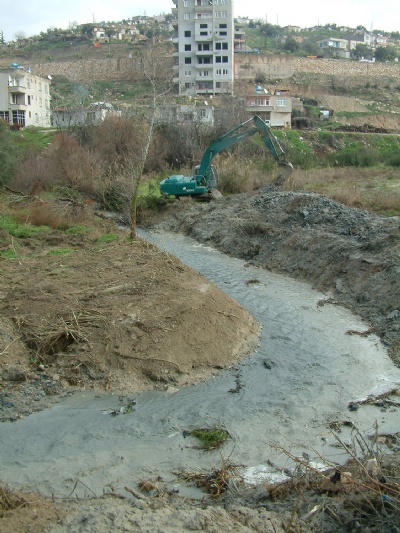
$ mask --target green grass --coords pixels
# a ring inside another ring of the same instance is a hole
[[[89,230],[91,229],[86,226],[80,225],[75,225],[70,227],[64,232],[69,235],[73,235],[79,233],[91,231]]]
[[[97,243],[100,244],[105,244],[119,240],[119,236],[113,233],[109,233],[103,235],[97,239]]]
[[[47,226],[35,226],[28,224],[20,224],[15,221],[12,217],[8,216],[0,216],[0,228],[8,232],[12,236],[18,238],[28,238],[50,230]]]
[[[57,249],[51,250],[46,253],[46,255],[51,256],[67,255],[73,252],[74,252],[74,250],[69,248],[64,248],[66,249]]]
[[[226,441],[229,437],[229,433],[223,428],[213,427],[215,428],[201,428],[195,429],[190,432],[190,435],[196,438],[201,442],[201,446],[203,449],[210,450],[221,447]]]
[[[30,126],[21,131],[12,132],[12,133],[16,148],[21,155],[34,152],[39,152],[50,145],[54,137],[55,133],[54,129],[38,128]]]
[[[12,259],[16,259],[17,257],[15,250],[9,249],[7,250],[0,250],[0,258],[4,259],[8,259],[8,260]]]

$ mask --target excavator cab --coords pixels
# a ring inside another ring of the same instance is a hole
[[[193,178],[201,184],[206,185],[207,183],[208,188],[216,188],[218,181],[218,174],[217,169],[215,165],[210,165],[205,175],[201,178],[199,178],[199,172],[202,165],[196,165],[193,170]]]

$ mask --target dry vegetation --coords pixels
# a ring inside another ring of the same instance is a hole
[[[384,169],[368,168],[364,169],[351,167],[339,168],[327,168],[305,170],[296,169],[287,187],[293,190],[301,190],[320,193],[330,197],[339,202],[352,207],[366,209],[379,214],[398,215],[400,203],[400,173],[398,169]]]

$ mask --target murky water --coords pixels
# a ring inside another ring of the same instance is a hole
[[[233,462],[251,466],[273,462],[281,468],[288,463],[286,455],[277,452],[276,444],[296,455],[306,452],[313,456],[312,450],[341,463],[346,458],[328,427],[329,423],[351,420],[361,432],[373,432],[376,422],[382,432],[399,431],[400,415],[397,409],[382,411],[374,406],[363,405],[356,411],[349,411],[348,403],[393,389],[400,383],[400,370],[394,366],[377,338],[346,335],[349,329],[363,331],[367,326],[345,309],[332,305],[316,305],[327,296],[310,289],[308,285],[256,268],[178,235],[146,234],[146,238],[175,255],[202,274],[247,309],[263,325],[259,349],[247,359],[206,382],[171,393],[151,392],[136,395],[136,410],[128,415],[112,417],[109,409],[119,409],[118,395],[78,393],[50,409],[13,424],[5,423],[0,426],[1,478],[15,486],[27,484],[48,494],[66,495],[75,487],[82,494],[101,493],[109,482],[116,488],[135,483],[141,477],[161,474],[165,480],[175,483],[173,472],[181,468],[208,468],[221,463],[221,455]],[[183,431],[216,424],[224,425],[232,437],[222,451],[206,452],[193,448],[194,440],[183,437]],[[348,426],[341,426],[341,439],[350,439]]]

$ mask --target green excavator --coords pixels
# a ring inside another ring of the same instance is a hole
[[[260,134],[269,151],[275,159],[278,165],[282,167],[282,171],[278,177],[274,180],[274,185],[281,186],[293,171],[293,166],[286,160],[284,152],[279,142],[272,132],[269,126],[258,116],[254,116],[226,133],[212,142],[205,151],[200,164],[194,167],[192,176],[172,175],[160,182],[160,190],[162,194],[169,195],[173,195],[178,198],[182,196],[191,196],[200,200],[209,200],[221,196],[217,190],[218,176],[217,170],[215,166],[211,164],[212,160],[218,153],[232,145],[249,137],[257,133]],[[248,127],[251,122],[255,123]]]

